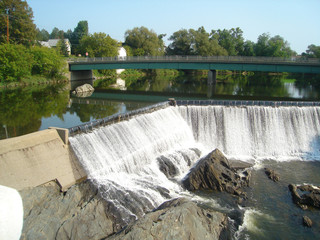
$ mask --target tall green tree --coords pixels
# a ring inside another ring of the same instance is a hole
[[[279,57],[289,57],[297,54],[290,47],[288,42],[284,40],[281,36],[277,35],[273,37],[270,37],[270,35],[266,33],[264,33],[259,36],[254,48],[255,54],[257,56]]]
[[[249,40],[248,40],[244,42],[242,51],[239,54],[242,56],[255,56],[255,50],[254,52],[255,44],[255,43]]]
[[[209,32],[208,34],[204,28],[205,27],[201,27],[197,30],[190,29],[189,31],[192,36],[193,43],[192,44],[193,55],[207,56],[211,56],[228,55],[227,51],[222,47],[221,47],[216,39],[210,39],[209,36]]]
[[[7,16],[9,16],[9,31],[10,43],[15,43],[29,45],[33,43],[36,37],[36,27],[33,21],[33,11],[28,5],[26,1],[18,0],[1,0],[0,3],[0,43],[7,43]]]
[[[173,35],[168,39],[173,42],[168,46],[167,53],[170,55],[193,55],[210,56],[223,55],[227,55],[227,51],[217,43],[219,42],[215,38],[210,39],[209,35],[204,28],[205,27],[200,27],[198,30],[190,29],[189,30],[183,29],[173,33]]]
[[[193,38],[192,34],[186,29],[181,29],[181,30],[174,32],[169,38],[170,42],[171,40],[173,42],[168,46],[167,50],[167,54],[170,55],[193,55],[193,47],[192,45],[194,41]]]
[[[63,30],[58,29],[57,27],[54,27],[50,35],[50,39],[62,39],[64,38],[64,34],[65,34]]]
[[[211,34],[211,38],[217,40],[220,46],[227,50],[228,54],[229,55],[233,56],[237,55],[243,51],[243,46],[244,42],[243,35],[243,31],[239,28],[233,28],[229,30],[225,29],[221,30],[220,29],[216,30],[212,30]]]
[[[134,56],[140,56],[145,55],[156,56],[163,55],[164,53],[164,43],[162,39],[165,35],[162,34],[158,36],[154,31],[142,26],[142,27],[138,28],[138,27],[134,28],[131,30],[127,30],[125,33],[125,40],[124,45],[130,47],[131,51]]]
[[[65,39],[60,39],[58,42],[56,47],[58,52],[63,56],[67,57],[69,56],[67,42],[66,44]]]
[[[85,36],[84,35],[80,41],[80,49],[82,54],[88,52],[89,56],[92,57],[110,57],[117,56],[118,52],[118,45],[117,41],[113,39],[108,35],[104,33],[94,33],[93,35]]]
[[[50,34],[44,29],[41,30],[37,28],[37,32],[36,39],[39,41],[48,41],[50,37]]]
[[[307,57],[314,58],[320,58],[320,46],[317,46],[313,44],[309,45],[307,50],[302,55]]]
[[[72,45],[72,53],[74,54],[78,54],[81,52],[80,47],[80,40],[84,37],[89,35],[89,33],[88,22],[84,20],[85,21],[79,21],[72,34],[71,37],[70,41]]]

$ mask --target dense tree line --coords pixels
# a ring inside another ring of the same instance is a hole
[[[288,42],[282,37],[278,35],[274,36],[264,33],[259,36],[256,42],[243,39],[243,32],[240,28],[222,29],[212,30],[208,33],[203,26],[196,29],[182,29],[175,32],[168,38],[169,45],[165,46],[164,38],[167,34],[159,34],[145,27],[137,27],[126,31],[124,35],[125,39],[124,43],[120,43],[105,33],[97,33],[89,34],[88,21],[79,21],[73,31],[70,29],[65,32],[55,27],[50,34],[46,29],[39,30],[33,22],[33,13],[26,1],[18,0],[2,0],[0,3],[0,17],[2,18],[0,22],[0,61],[1,67],[0,78],[10,82],[13,78],[20,79],[31,74],[40,74],[46,76],[55,76],[61,69],[54,69],[62,66],[62,58],[58,55],[65,52],[64,39],[68,38],[72,45],[72,54],[84,56],[86,52],[91,57],[108,57],[117,55],[119,46],[125,46],[128,56],[150,56],[173,55],[190,55],[213,56],[221,55],[240,56],[258,56],[281,57],[289,57],[297,55],[290,47]],[[46,41],[50,39],[62,39],[58,46],[57,51],[40,47],[39,41]],[[320,58],[320,47],[311,43],[306,51],[302,55],[306,57]],[[7,42],[7,17],[9,20],[9,42]]]

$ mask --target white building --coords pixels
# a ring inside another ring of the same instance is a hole
[[[118,59],[121,60],[125,60],[127,56],[127,53],[124,47],[120,47],[118,50]],[[117,69],[116,72],[118,75],[122,73],[125,69]]]

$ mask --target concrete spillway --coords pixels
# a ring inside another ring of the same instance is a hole
[[[2,185],[14,188],[18,190],[25,188],[37,186],[53,180],[57,181],[63,191],[69,187],[76,183],[76,181],[86,177],[87,176],[67,145],[63,142],[56,129],[49,129],[18,137],[2,140],[0,142],[0,185]]]

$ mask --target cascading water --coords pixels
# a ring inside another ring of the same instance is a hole
[[[96,184],[101,194],[118,212],[118,217],[122,219],[127,223],[132,219],[140,216],[156,207],[169,198],[189,194],[180,187],[179,181],[189,170],[192,164],[199,159],[200,154],[218,148],[231,158],[255,161],[265,159],[285,160],[294,159],[320,159],[319,147],[320,125],[320,107],[280,107],[246,106],[237,107],[221,106],[179,106],[177,107],[169,107],[150,113],[136,116],[132,119],[96,129],[89,133],[81,134],[70,137],[70,142],[77,156],[87,172],[89,178]],[[159,168],[159,162],[164,159],[170,161],[176,169],[176,174],[174,178],[167,177]]]
[[[240,160],[248,160],[271,159],[280,161],[283,160],[298,160],[310,158],[314,160],[320,160],[320,107],[283,107],[251,106],[232,107],[220,106],[179,106],[180,111],[192,129],[196,141],[201,143],[210,149],[218,148],[226,154],[230,158],[234,158]]]
[[[127,223],[132,218],[143,215],[147,211],[151,210],[169,198],[176,196],[184,190],[176,183],[169,180],[159,169],[158,160],[162,158],[168,159],[176,166],[178,173],[182,175],[186,173],[190,167],[190,164],[199,158],[199,151],[190,148],[196,145],[190,128],[180,114],[177,108],[166,108],[147,114],[137,116],[128,121],[124,121],[119,123],[96,129],[89,133],[84,134],[80,134],[70,138],[70,142],[77,156],[87,172],[89,178],[95,182],[102,195],[116,210],[122,219]]]

